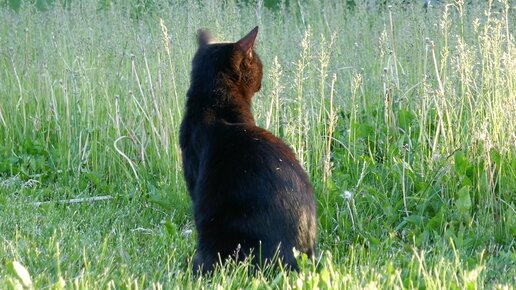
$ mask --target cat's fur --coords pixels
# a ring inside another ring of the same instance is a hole
[[[296,159],[290,148],[281,140],[262,128],[256,126],[251,110],[251,97],[261,88],[262,74],[262,63],[253,48],[258,29],[257,27],[236,43],[212,43],[207,32],[200,30],[198,34],[199,48],[192,61],[191,81],[187,96],[186,110],[180,133],[184,175],[193,204],[195,222],[198,233],[197,253],[194,262],[194,271],[211,272],[219,261],[224,261],[229,257],[241,261],[252,252],[255,265],[270,261],[277,253],[282,264],[294,269],[298,268],[293,252],[293,248],[310,256],[314,255],[316,238],[316,211],[312,187],[305,172]]]

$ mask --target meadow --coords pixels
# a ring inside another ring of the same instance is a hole
[[[360,1],[300,0],[265,8],[263,1],[130,1],[88,0],[36,2],[36,6],[12,1],[0,2],[0,288],[26,289],[142,289],[354,289],[358,288],[461,289],[514,289],[516,277],[516,2],[505,0],[468,4],[461,0],[449,0],[426,9],[418,4],[371,5]],[[265,66],[261,91],[255,96],[253,109],[258,124],[284,139],[293,149],[310,176],[316,192],[318,215],[318,253],[315,262],[300,256],[301,272],[248,274],[248,264],[226,265],[208,278],[196,277],[190,270],[196,236],[189,198],[182,175],[178,131],[189,81],[190,62],[197,47],[195,35],[198,28],[209,28],[218,40],[235,41],[255,26],[260,26],[256,47]]]

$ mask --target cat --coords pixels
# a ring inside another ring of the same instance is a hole
[[[288,269],[299,270],[293,249],[313,257],[316,244],[316,209],[313,191],[307,175],[290,148],[283,141],[256,125],[251,109],[251,98],[261,88],[262,76],[262,62],[253,47],[259,28],[255,27],[251,32],[235,43],[215,43],[207,31],[198,30],[198,49],[192,61],[190,86],[188,90],[184,116],[180,130],[180,145],[182,152],[184,177],[193,204],[194,218],[198,236],[196,251],[193,263],[193,270],[202,274],[211,273],[219,262],[223,262],[229,258],[238,261],[254,257],[252,261],[255,266],[265,265],[275,259],[274,266],[279,262]]]

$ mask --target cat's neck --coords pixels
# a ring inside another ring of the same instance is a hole
[[[255,121],[251,109],[251,103],[249,99],[230,97],[220,98],[212,96],[208,97],[189,96],[187,103],[187,113],[193,118],[203,123],[210,124],[221,122],[227,124],[244,124],[255,125]]]

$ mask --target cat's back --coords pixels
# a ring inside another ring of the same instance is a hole
[[[213,126],[213,134],[219,136],[214,138],[218,141],[216,146],[221,145],[230,150],[235,150],[245,155],[247,153],[272,155],[286,157],[288,161],[295,162],[295,157],[290,147],[279,138],[275,136],[270,132],[262,128],[252,124],[235,124],[224,122],[222,122]]]
[[[218,183],[226,183],[220,179],[225,177],[230,184],[224,184],[224,186],[231,186],[241,182],[252,188],[251,183],[256,183],[256,186],[267,184],[270,188],[270,192],[296,192],[301,195],[312,195],[312,188],[305,172],[297,160],[291,148],[280,139],[265,129],[249,124],[233,124],[225,122],[221,122],[210,127],[209,138],[209,152],[205,154],[207,168],[205,172]]]
[[[256,164],[261,164],[265,163],[271,159],[276,159],[280,158],[282,162],[293,165],[299,165],[294,154],[289,146],[279,138],[268,131],[252,124],[233,124],[225,122],[220,122],[212,127],[211,135],[214,142],[213,145],[218,154],[228,154],[235,158],[241,158],[241,162]],[[225,156],[220,158],[223,159],[230,156]]]

